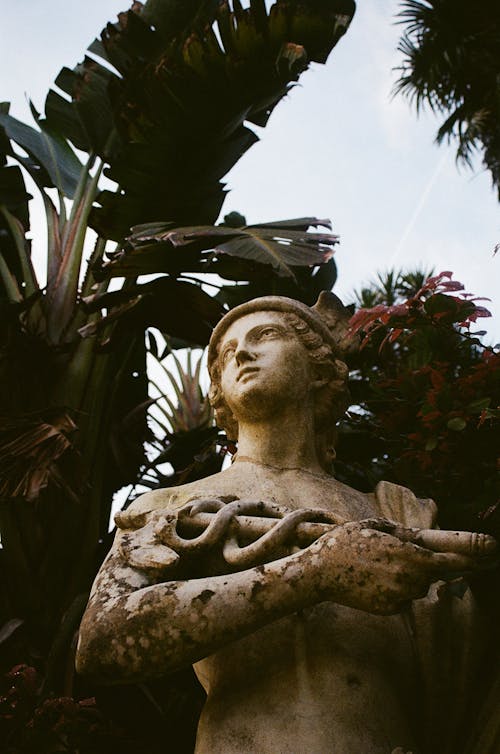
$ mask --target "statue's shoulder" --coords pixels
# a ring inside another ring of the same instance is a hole
[[[381,480],[376,487],[373,494],[374,503],[379,515],[394,521],[404,526],[412,528],[435,528],[437,524],[437,507],[434,501],[430,499],[417,498],[413,492],[404,486]]]
[[[379,482],[373,492],[369,493],[359,491],[342,483],[336,481],[337,494],[341,497],[349,511],[353,520],[373,516],[386,518],[408,528],[437,528],[437,506],[433,500],[419,498],[409,489],[401,485],[386,481]]]
[[[145,493],[134,500],[127,509],[116,514],[115,521],[120,529],[133,528],[144,525],[151,515],[157,512],[175,511],[192,500],[204,496],[213,496],[214,488],[224,493],[225,472],[220,472],[197,481],[183,485],[155,490]]]

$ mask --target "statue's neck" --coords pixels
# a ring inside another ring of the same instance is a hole
[[[299,410],[291,411],[272,420],[245,422],[239,423],[238,457],[273,466],[279,468],[301,468],[305,470],[316,472],[322,472],[316,453],[313,418],[310,412],[303,412]]]

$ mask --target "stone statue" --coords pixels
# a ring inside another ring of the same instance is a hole
[[[372,494],[363,494],[340,483],[330,474],[332,429],[347,406],[346,367],[340,357],[346,326],[346,314],[335,295],[324,293],[312,309],[289,298],[269,296],[251,301],[230,311],[215,328],[209,348],[211,396],[219,424],[239,444],[235,460],[229,469],[191,484],[147,493],[117,516],[118,530],[113,548],[97,576],[81,628],[77,660],[78,671],[107,682],[145,680],[191,664],[208,695],[197,734],[196,754],[369,754],[454,752],[452,739],[463,700],[455,688],[458,707],[442,717],[445,686],[470,672],[460,657],[460,642],[469,642],[473,613],[470,592],[448,581],[482,567],[494,557],[495,542],[487,536],[435,530],[435,503],[417,499],[409,490],[383,481]],[[437,623],[451,636],[436,650]],[[439,663],[447,665],[447,673],[437,673]]]

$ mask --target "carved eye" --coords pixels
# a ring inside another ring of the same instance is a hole
[[[279,332],[277,328],[272,326],[268,326],[259,331],[259,338],[263,339],[277,335]]]
[[[223,350],[222,355],[221,353],[220,361],[223,366],[233,357],[235,352],[235,348],[231,346],[229,346]]]

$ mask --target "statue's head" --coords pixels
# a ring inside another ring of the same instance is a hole
[[[334,294],[323,292],[314,308],[287,297],[270,296],[254,299],[229,311],[216,326],[209,343],[208,364],[211,379],[210,400],[215,410],[217,424],[225,430],[229,439],[238,441],[238,423],[224,395],[223,379],[228,349],[232,350],[232,335],[237,331],[245,338],[246,331],[260,333],[259,338],[273,338],[273,329],[279,329],[288,340],[299,342],[300,347],[275,351],[281,355],[283,363],[277,363],[275,369],[285,371],[289,377],[287,385],[283,382],[283,390],[293,391],[295,386],[294,374],[299,384],[306,361],[310,382],[318,386],[314,391],[313,401],[314,421],[318,459],[324,468],[329,470],[334,456],[333,447],[336,423],[349,405],[349,393],[347,387],[348,368],[342,359],[342,343],[345,339],[349,312]],[[251,354],[240,357],[248,359],[247,371],[251,375]],[[280,381],[275,379],[275,391],[280,389]],[[241,382],[252,382],[251,376]]]

